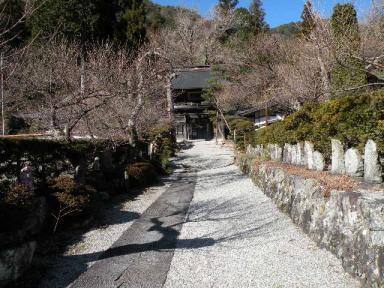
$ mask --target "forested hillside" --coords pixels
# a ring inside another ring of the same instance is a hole
[[[178,13],[188,13],[197,17],[197,15],[194,11],[172,6],[163,6],[153,3],[148,0],[132,0],[125,1],[115,0],[111,1],[103,0],[81,1],[73,0],[69,1],[49,0],[37,0],[33,1],[17,0],[12,1],[3,1],[3,26],[11,27],[14,24],[18,24],[7,37],[12,39],[12,44],[19,45],[28,41],[35,37],[49,39],[54,36],[57,37],[64,36],[69,39],[98,40],[106,40],[106,39],[128,43],[134,45],[138,43],[145,42],[148,34],[156,32],[163,28],[175,25],[175,19]],[[25,9],[30,9],[29,14],[23,16]]]
[[[238,0],[219,0],[212,16],[208,19],[200,16],[194,11],[177,7],[164,7],[145,0],[64,0],[10,0],[4,2],[0,19],[3,23],[2,46],[6,62],[5,93],[12,96],[5,108],[7,116],[26,115],[33,129],[63,129],[68,126],[69,130],[84,132],[108,130],[106,123],[117,119],[114,115],[121,115],[119,122],[126,122],[129,127],[120,124],[111,126],[125,135],[126,131],[146,132],[146,124],[161,119],[166,122],[171,99],[158,96],[166,94],[168,76],[173,67],[201,65],[211,65],[224,81],[219,85],[212,83],[210,99],[225,113],[260,106],[266,109],[279,105],[287,113],[294,112],[307,102],[323,102],[336,97],[381,88],[383,81],[383,10],[381,5],[373,5],[370,12],[364,21],[358,21],[356,8],[351,4],[336,5],[330,18],[321,17],[309,1],[304,5],[301,22],[288,24],[271,29],[266,21],[261,0],[254,0],[249,8],[238,8]],[[128,87],[126,95],[121,94],[118,88],[123,83]],[[150,108],[156,103],[165,108],[156,111]],[[130,112],[120,110],[122,106],[130,107]],[[114,68],[115,72],[108,78],[109,69]],[[121,61],[127,62],[122,71]]]

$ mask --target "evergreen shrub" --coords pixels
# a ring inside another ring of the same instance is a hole
[[[380,154],[384,154],[384,91],[376,91],[376,92],[355,96],[349,96],[332,100],[321,104],[307,104],[295,113],[289,116],[283,121],[274,123],[267,127],[252,133],[253,137],[252,145],[261,144],[275,143],[283,146],[285,142],[293,144],[304,141],[310,141],[314,143],[316,149],[324,154],[328,160],[331,154],[331,139],[337,139],[341,140],[345,148],[357,147],[362,153],[368,139],[372,139],[377,142]]]
[[[139,162],[131,164],[127,167],[127,172],[130,178],[130,185],[134,187],[140,187],[147,186],[154,183],[158,180],[158,172],[156,167],[149,162]]]
[[[238,150],[244,151],[245,149],[246,144],[244,143],[249,143],[250,139],[249,137],[250,135],[249,133],[255,130],[255,126],[253,122],[247,119],[240,118],[230,119],[229,124],[232,132],[230,136],[230,138],[235,140],[236,145]],[[236,130],[236,139],[234,139],[235,133]]]

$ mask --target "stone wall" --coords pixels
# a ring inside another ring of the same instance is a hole
[[[277,165],[270,165],[259,160],[268,158],[273,160],[280,157],[271,157],[271,151],[283,150],[276,145],[268,145],[268,150],[260,146],[254,148],[248,147],[247,154],[237,156],[237,162],[244,172],[248,174],[257,186],[276,203],[279,208],[290,216],[294,223],[301,227],[319,246],[327,249],[337,256],[342,262],[345,270],[355,276],[361,279],[363,287],[384,287],[384,191],[369,192],[358,189],[354,192],[332,191],[329,197],[324,197],[317,180],[290,174],[284,168]],[[313,170],[325,170],[324,160],[321,154],[313,150],[313,145],[308,142],[298,147],[294,145],[286,145],[282,154],[283,161],[287,163],[309,167]],[[335,165],[329,169],[340,169],[340,173],[351,171],[355,174],[361,175],[362,167],[362,159],[354,150],[347,153],[352,154],[353,162],[349,157],[340,157],[347,154],[338,150],[337,161],[343,161],[344,165]],[[377,171],[378,166],[371,168]],[[373,155],[376,164],[376,155]],[[355,169],[349,168],[350,164]],[[253,160],[257,159],[257,163]]]
[[[36,249],[37,243],[35,239],[43,227],[47,214],[47,204],[45,198],[41,197],[38,200],[34,208],[35,213],[32,215],[25,215],[26,219],[21,228],[15,231],[4,232],[0,232],[0,287],[4,287],[8,283],[17,279],[30,267]]]
[[[71,159],[64,154],[63,158],[56,159],[43,164],[47,167],[46,171],[51,171],[52,167],[57,167],[56,174],[73,177],[76,183],[90,185],[98,191],[100,198],[107,199],[115,193],[130,193],[129,178],[126,170],[128,163],[143,159],[149,159],[152,152],[145,143],[139,143],[136,147],[125,145],[113,150],[109,148],[99,151],[95,149],[97,157],[93,158],[93,150],[89,155],[83,154],[77,161],[77,166],[69,165]],[[11,231],[0,231],[0,287],[4,287],[18,278],[30,268],[37,247],[43,231],[47,226],[47,217],[50,217],[53,206],[49,206],[45,197],[40,197],[29,215],[20,215],[24,222]],[[39,158],[32,154],[26,153],[28,146],[24,145],[22,150],[16,150],[24,157],[15,157],[14,151],[9,152],[5,150],[0,151],[9,158],[2,163],[3,169],[11,172],[19,169],[20,173],[11,173],[2,175],[3,185],[8,185],[8,182],[17,182],[26,186],[32,195],[45,194],[36,190],[35,185],[41,176],[43,169],[42,163],[31,161]],[[78,222],[78,227],[85,223],[89,223],[89,218]],[[13,221],[13,219],[0,219],[0,221]],[[67,165],[62,165],[64,158]],[[46,177],[52,176],[47,173]],[[18,159],[17,162],[11,159]]]

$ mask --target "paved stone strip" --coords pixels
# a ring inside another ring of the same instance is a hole
[[[163,287],[174,252],[174,248],[191,201],[192,199],[196,182],[196,173],[180,173],[178,179],[169,187],[165,193],[158,198],[128,230],[124,232],[120,239],[113,244],[111,248],[101,255],[98,261],[86,272],[79,277],[71,287],[87,288],[88,287],[128,287],[133,288],[138,287],[142,288],[149,287],[154,288],[159,287]]]

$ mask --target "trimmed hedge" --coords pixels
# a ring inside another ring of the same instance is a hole
[[[251,144],[262,144],[275,143],[283,146],[285,142],[293,144],[304,141],[310,141],[314,143],[316,149],[324,154],[328,160],[331,154],[331,138],[341,140],[345,148],[357,147],[362,152],[368,139],[372,139],[378,143],[379,153],[384,154],[384,91],[377,91],[372,93],[358,96],[348,96],[319,104],[308,104],[298,111],[288,117],[283,121],[275,123],[265,128],[252,133],[253,137]]]
[[[102,142],[76,141],[74,142],[31,139],[0,139],[0,163],[2,163],[0,170],[0,174],[5,175],[9,178],[18,177],[23,164],[28,163],[35,167],[41,167],[36,172],[35,176],[39,179],[37,180],[45,182],[46,178],[54,174],[58,175],[62,172],[67,170],[69,165],[77,166],[80,160],[85,158],[90,161],[94,154],[101,151],[107,145]]]
[[[158,180],[158,174],[159,176],[158,170],[156,167],[149,162],[138,162],[132,164],[127,167],[127,172],[130,178],[130,185],[134,187],[145,187],[150,185],[154,183]]]

